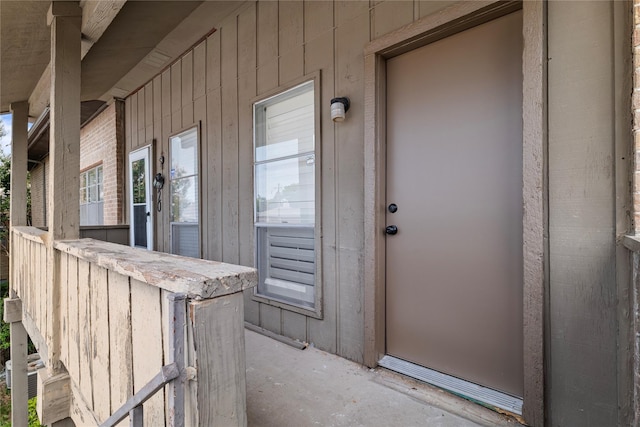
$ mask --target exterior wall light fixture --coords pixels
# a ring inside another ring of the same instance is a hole
[[[350,104],[349,98],[345,97],[339,97],[331,99],[331,119],[335,122],[341,122],[345,119],[346,113],[349,110]]]

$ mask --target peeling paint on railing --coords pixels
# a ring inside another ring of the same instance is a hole
[[[163,253],[151,251],[89,239],[82,239],[71,241],[54,241],[54,247],[60,251],[151,285],[173,292],[186,294],[190,299],[208,299],[241,291],[253,286],[257,281],[257,272],[253,268],[212,261],[184,257]]]
[[[65,368],[70,402],[70,415],[77,425],[98,425],[148,383],[163,366],[175,362],[180,370],[180,380],[170,383],[168,393],[158,393],[145,403],[145,422],[154,425],[186,419],[188,425],[246,425],[243,291],[257,284],[257,273],[253,268],[156,252],[90,239],[50,242],[48,232],[32,227],[14,227],[12,232],[16,271],[15,282],[18,296],[22,302],[22,321],[47,365],[54,349],[60,349],[59,361]],[[176,299],[181,301],[181,312],[171,309]],[[55,300],[50,311],[48,304],[51,294]],[[60,288],[55,293],[50,290],[50,283]],[[184,326],[174,326],[179,316]],[[192,379],[187,381],[187,368]],[[49,268],[52,259],[55,266]]]

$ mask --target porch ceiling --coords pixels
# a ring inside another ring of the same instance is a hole
[[[28,99],[43,72],[50,61],[50,31],[46,22],[46,16],[49,6],[49,2],[43,1],[7,1],[1,0],[0,6],[0,112],[9,111],[10,103]]]
[[[82,65],[82,89],[81,96],[82,100],[97,99],[107,92],[138,63],[150,53],[152,49],[199,5],[202,1],[128,1],[101,38],[92,48],[84,59]]]
[[[97,2],[83,1],[83,35],[89,40],[84,40],[82,68],[82,100],[111,98],[111,89],[140,62],[203,1],[128,1],[122,5],[123,1],[112,0],[113,8],[107,27],[95,34],[95,28],[105,17],[95,11]],[[0,112],[8,112],[11,102],[30,100],[30,115],[35,118],[41,114],[48,101],[48,65],[50,61],[50,30],[45,21],[50,2],[41,0],[28,0],[14,1],[0,0]],[[95,15],[87,19],[88,10]],[[164,63],[156,61],[156,65],[163,67]],[[166,62],[173,58],[167,57]]]

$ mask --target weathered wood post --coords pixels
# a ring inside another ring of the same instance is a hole
[[[69,417],[70,382],[69,377],[60,360],[62,334],[60,306],[61,292],[59,255],[52,246],[55,240],[79,238],[79,193],[80,111],[81,43],[81,28],[82,10],[77,1],[52,1],[47,18],[51,31],[51,68],[49,173],[48,198],[47,281],[48,294],[47,309],[48,325],[45,338],[48,344],[48,367],[38,372],[39,397],[37,408],[42,423],[48,425]]]
[[[12,390],[11,398],[12,410],[12,426],[19,427],[28,426],[28,389],[27,356],[27,334],[22,322],[22,313],[21,304],[14,289],[18,285],[14,281],[15,252],[11,248],[10,253],[10,274],[9,278],[10,290],[10,298],[5,301],[4,321],[10,323],[10,354],[12,362],[11,382]],[[27,144],[28,102],[11,103],[12,121],[11,182],[10,217],[10,227],[27,225]],[[12,246],[12,238],[9,242]]]

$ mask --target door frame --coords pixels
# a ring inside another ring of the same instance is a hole
[[[153,232],[154,228],[153,213],[153,195],[151,185],[152,168],[150,163],[152,156],[152,145],[148,145],[129,153],[128,165],[129,179],[128,185],[129,189],[129,201],[128,206],[130,222],[130,246],[134,247],[134,237],[135,229],[134,224],[133,201],[132,168],[132,162],[137,161],[142,159],[146,159],[145,164],[145,185],[147,205],[149,214],[147,216],[147,250],[154,250]]]
[[[385,242],[386,124],[385,97],[386,89],[385,60],[520,9],[523,10],[523,248],[523,302],[524,378],[523,419],[531,426],[544,426],[544,312],[547,249],[544,237],[547,215],[546,196],[547,192],[546,167],[546,6],[542,0],[501,2],[487,1],[462,2],[437,13],[423,18],[370,42],[365,48],[364,159],[365,168],[364,183],[365,234],[364,255],[364,319],[365,339],[364,358],[366,366],[375,367],[386,350],[385,323]]]

